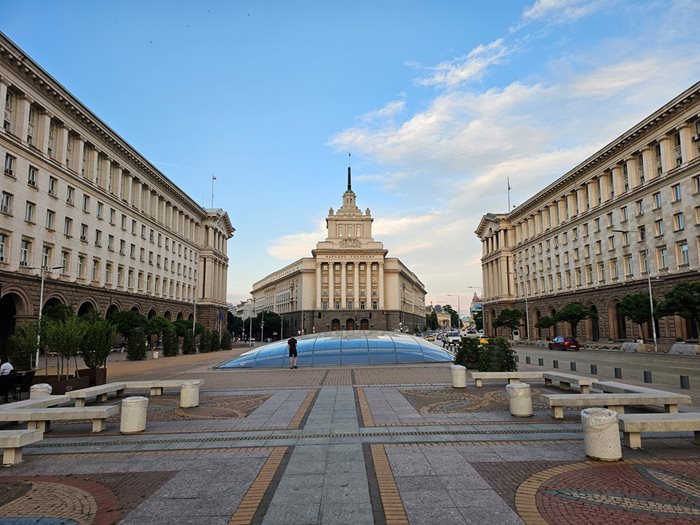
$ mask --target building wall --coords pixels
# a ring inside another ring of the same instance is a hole
[[[616,309],[622,297],[635,293],[647,293],[650,275],[654,297],[659,297],[676,282],[700,279],[700,86],[699,82],[508,214],[486,214],[475,231],[482,241],[482,260],[485,324],[490,330],[494,316],[504,308],[518,307],[524,311],[527,297],[531,335],[539,335],[534,325],[540,312],[551,312],[569,302],[580,301],[598,311],[597,327],[592,321],[583,322],[580,338],[598,340],[639,338],[639,328],[619,317]],[[665,343],[690,335],[688,323],[672,318],[660,320],[659,337]],[[550,333],[566,333],[567,327],[559,326]],[[649,339],[648,329],[643,335]]]
[[[44,301],[57,300],[84,309],[91,305],[103,313],[103,306],[110,303],[147,312],[151,310],[191,315],[194,301],[202,304],[202,313],[226,305],[227,241],[235,232],[224,210],[206,210],[197,204],[9,40],[0,33],[0,103],[3,109],[3,124],[0,130],[0,159],[4,164],[0,180],[0,311],[14,311],[24,320],[38,317],[41,268],[45,268]],[[0,345],[5,340],[14,323],[2,323]],[[52,287],[57,291],[53,298],[47,291]]]

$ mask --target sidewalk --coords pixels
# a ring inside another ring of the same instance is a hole
[[[589,462],[584,454],[579,412],[567,410],[565,420],[552,420],[537,394],[555,389],[532,383],[534,417],[512,418],[503,384],[452,390],[450,365],[420,365],[259,370],[215,370],[211,367],[245,351],[248,347],[231,351],[134,362],[116,360],[108,365],[108,381],[161,378],[204,379],[199,408],[179,409],[177,390],[150,399],[147,431],[136,435],[120,435],[118,418],[108,420],[107,431],[92,435],[90,422],[55,424],[42,442],[24,449],[25,463],[0,470],[0,523],[161,524],[352,524],[553,523],[570,525],[584,523],[700,523],[700,450],[690,433],[644,437],[642,450],[623,449],[623,462]]]

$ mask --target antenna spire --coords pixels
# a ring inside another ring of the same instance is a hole
[[[347,178],[348,176],[347,183],[347,191],[351,191],[351,167],[350,163],[351,159],[351,155],[349,152],[348,157],[349,157],[348,164],[348,171]]]

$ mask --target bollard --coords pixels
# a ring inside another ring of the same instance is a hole
[[[591,364],[590,367],[590,371],[591,375],[598,375],[597,364]]]
[[[690,389],[689,376],[685,375],[681,375],[680,378],[680,388],[683,389]]]
[[[646,371],[646,369],[643,373],[644,381],[644,383],[652,383],[652,372],[650,371]]]
[[[553,360],[553,368],[558,369],[559,367],[559,361],[557,360]]]
[[[199,389],[200,381],[196,380],[187,381],[182,384],[180,394],[180,408],[190,408],[199,406]]]
[[[617,367],[615,367],[614,370],[614,377],[617,379],[621,379],[622,377],[622,372],[621,368]]]
[[[159,351],[155,350],[152,353],[152,358],[154,359],[158,359],[159,357]]]
[[[122,400],[121,404],[120,429],[120,433],[127,434],[141,432],[146,429],[147,410],[148,404],[148,398],[140,396],[132,396]]]
[[[30,399],[37,399],[49,397],[51,396],[52,388],[50,384],[44,383],[41,383],[30,386]]]
[[[544,366],[544,358],[538,358],[538,365],[540,366]]]
[[[581,419],[584,435],[584,447],[586,456],[591,459],[605,461],[615,461],[621,459],[622,454],[617,412],[608,409],[600,408],[588,408],[581,411]]]
[[[531,359],[530,356],[526,356],[526,364],[530,364],[531,363]]]
[[[506,389],[509,400],[510,411],[513,416],[520,417],[529,417],[533,415],[532,408],[532,403],[530,389],[530,385],[525,383],[516,382],[506,385]]]
[[[570,371],[576,371],[576,362],[570,362]]]
[[[452,375],[452,388],[466,388],[466,368],[461,365],[451,365]]]

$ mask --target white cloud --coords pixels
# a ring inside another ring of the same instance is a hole
[[[533,5],[523,11],[523,18],[526,20],[533,20],[546,18],[556,21],[570,21],[578,19],[593,13],[597,11],[607,4],[610,4],[610,0],[537,0]]]
[[[303,257],[311,257],[311,250],[315,247],[317,242],[326,238],[327,232],[324,220],[318,224],[318,229],[313,232],[304,232],[282,236],[272,240],[267,247],[267,253],[271,256],[278,259],[286,261],[293,261]]]
[[[396,235],[404,233],[413,233],[417,227],[433,225],[439,216],[438,212],[420,216],[389,217],[375,218],[372,229],[373,237],[378,238],[385,236]]]
[[[405,100],[396,100],[388,102],[384,107],[377,110],[366,113],[359,118],[363,121],[369,123],[390,118],[404,111],[405,107]]]

